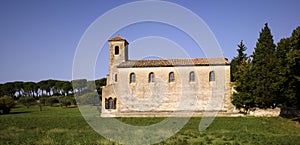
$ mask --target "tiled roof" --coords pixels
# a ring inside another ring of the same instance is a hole
[[[128,44],[129,44],[126,39],[125,39],[119,35],[115,36],[117,37],[111,38],[111,39],[107,41],[111,42],[109,41],[125,41],[127,45]]]
[[[118,67],[121,68],[142,67],[163,67],[182,66],[198,66],[217,65],[228,65],[230,64],[227,59],[223,58],[184,58],[182,59],[168,59],[150,60],[129,60],[121,63]]]

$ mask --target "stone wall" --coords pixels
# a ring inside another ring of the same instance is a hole
[[[226,65],[222,66],[191,66],[173,67],[125,68],[118,68],[117,75],[118,73],[118,81],[111,85],[103,88],[103,97],[109,98],[110,97],[115,97],[118,99],[117,104],[117,110],[106,110],[102,107],[102,114],[111,114],[107,116],[114,114],[117,116],[137,116],[134,114],[142,114],[142,116],[154,114],[155,115],[166,116],[170,112],[191,111],[202,112],[206,110],[220,110],[228,112],[234,108],[230,101],[231,92],[230,81],[230,66]],[[215,82],[209,82],[209,71],[215,71]],[[136,83],[129,83],[129,79],[130,73],[135,73],[136,79]],[[189,82],[189,74],[191,71],[195,71],[195,82]],[[175,73],[175,81],[170,83],[168,80],[170,71]],[[152,84],[148,82],[148,76],[153,71],[155,80]]]
[[[281,111],[280,108],[277,108],[273,109],[255,109],[254,111],[250,111],[249,116],[262,117],[277,117],[279,116]]]

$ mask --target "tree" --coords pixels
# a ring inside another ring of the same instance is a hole
[[[69,96],[70,92],[74,91],[73,90],[73,88],[71,82],[67,81],[64,81],[63,84],[62,88],[64,92],[65,97],[66,96]]]
[[[3,114],[7,114],[10,113],[11,108],[15,105],[15,104],[14,100],[10,97],[1,97],[0,100],[0,110],[1,112],[1,109]]]
[[[30,96],[35,97],[35,90],[34,92],[35,88],[34,90],[35,86],[35,83],[33,82],[25,82],[24,84],[23,82],[24,92],[25,97],[26,96]]]
[[[277,98],[279,106],[284,107],[290,106],[289,107],[295,106],[295,101],[290,93],[289,88],[289,74],[290,76],[287,66],[288,62],[287,57],[287,53],[289,52],[290,48],[290,39],[288,38],[283,38],[285,39],[281,39],[279,43],[278,42],[276,52],[278,67],[278,82],[280,86],[278,100]]]
[[[77,79],[79,80],[74,80],[72,81],[72,85],[74,89],[73,91],[77,91],[79,96],[80,95],[81,95],[86,88],[87,90],[87,80],[85,79]]]
[[[106,83],[107,79],[105,78],[100,78],[102,79],[95,80],[96,88],[97,92],[100,97],[100,100],[102,100],[102,86],[106,86]]]
[[[4,96],[5,95],[4,91],[3,84],[0,84],[0,96]]]
[[[48,94],[44,92],[48,92],[45,90],[49,90],[47,89],[48,85],[47,87],[47,83],[44,79],[43,81],[41,81],[37,83],[40,88],[41,92],[42,97],[43,96],[47,95]]]
[[[57,81],[50,79],[48,80],[44,80],[39,82],[38,85],[39,85],[41,90],[42,90],[42,95],[45,94],[43,95],[51,96],[51,90],[52,92],[55,85],[55,82]],[[46,92],[46,94],[43,93]]]
[[[289,107],[300,108],[300,26],[293,31],[293,32],[291,37],[283,39],[282,38],[278,44],[277,51],[277,55],[280,71],[280,77],[279,75],[280,81],[279,80],[280,90],[280,103],[281,103],[283,107]]]
[[[87,84],[87,88],[88,92],[92,92],[96,91],[96,88],[95,81],[88,81]]]
[[[275,47],[276,47],[273,41],[273,37],[267,23],[266,22],[265,26],[260,33],[260,35],[256,44],[253,55],[252,65],[250,69],[251,73],[255,74],[255,77],[252,77],[251,80],[253,83],[252,94],[255,98],[255,104],[260,108],[266,108],[275,107],[277,102],[277,94],[278,89],[276,84],[277,80],[276,67],[276,58]]]
[[[237,78],[239,74],[238,74],[239,72],[237,68],[239,66],[247,60],[247,54],[245,54],[245,52],[247,49],[245,45],[244,46],[242,39],[240,43],[238,46],[237,53],[238,51],[238,56],[233,58],[231,62],[231,67],[230,65],[231,71],[231,80],[232,82],[236,81]]]
[[[40,87],[38,83],[34,83],[33,88],[33,93],[35,94],[34,98],[37,99],[41,96],[40,95],[39,90],[40,92]]]
[[[63,92],[63,86],[64,82],[62,81],[57,80],[56,79],[55,84],[53,88],[53,95],[65,95],[63,94],[64,90]]]
[[[248,110],[251,108],[255,107],[255,100],[251,92],[252,88],[253,90],[253,85],[251,81],[253,74],[249,71],[251,66],[251,60],[248,58],[244,58],[246,59],[242,59],[240,64],[236,66],[236,73],[236,81],[233,83],[235,87],[236,93],[235,91],[231,97],[231,100],[232,104],[236,106],[238,109],[242,108],[246,111],[243,113],[248,113]]]
[[[48,79],[50,80],[46,80],[47,84],[47,90],[48,96],[51,96],[54,94],[51,95],[51,90],[53,94],[54,92],[55,94],[55,91],[53,91],[55,86],[56,80]]]
[[[18,92],[18,97],[21,97],[23,94],[24,89],[23,84],[23,82],[19,81],[15,81],[17,82],[14,82],[15,91]]]
[[[16,95],[15,97],[16,92],[15,87],[13,82],[8,82],[2,85],[3,94],[7,96],[9,96],[15,99],[16,99]]]
[[[289,84],[288,84],[290,92],[291,97],[295,99],[297,108],[300,108],[300,27],[298,27],[298,28],[294,30],[291,37],[290,38],[290,47],[291,47],[288,53],[287,54],[287,63],[288,61],[287,67],[289,79]]]

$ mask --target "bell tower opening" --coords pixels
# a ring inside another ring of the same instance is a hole
[[[119,46],[115,46],[114,51],[115,49],[115,55],[119,55]]]
[[[114,80],[114,75],[119,73],[117,67],[119,64],[128,60],[128,46],[129,44],[126,39],[123,38],[119,35],[117,35],[117,36],[108,40],[109,44],[110,57],[109,66],[109,73],[107,81],[107,84],[112,84],[116,83],[115,78]]]

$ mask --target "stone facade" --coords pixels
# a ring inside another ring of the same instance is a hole
[[[106,117],[154,116],[169,116],[176,112],[182,112],[182,116],[187,112],[196,112],[201,115],[205,111],[219,111],[228,113],[234,108],[230,101],[231,92],[230,81],[230,65],[226,59],[222,58],[204,58],[182,59],[147,60],[128,60],[128,42],[120,36],[118,36],[109,40],[110,48],[110,63],[109,74],[107,78],[107,85],[102,88],[102,109],[101,116]]]

